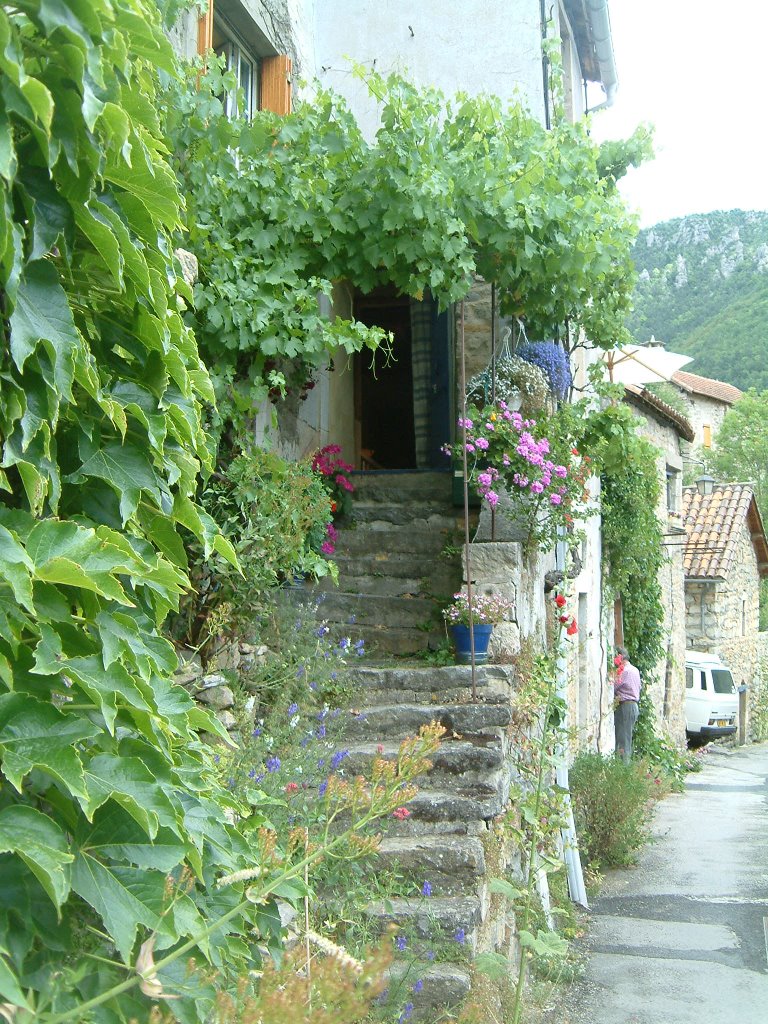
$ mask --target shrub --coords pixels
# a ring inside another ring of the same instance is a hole
[[[575,819],[581,847],[586,863],[596,863],[601,867],[625,866],[636,862],[636,852],[649,840],[650,802],[661,784],[657,777],[649,774],[643,762],[625,763],[617,757],[585,752],[578,755],[570,771],[570,785]]]

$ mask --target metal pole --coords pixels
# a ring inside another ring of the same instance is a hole
[[[465,560],[467,579],[467,596],[470,636],[471,674],[472,701],[477,699],[473,607],[470,552],[469,519],[469,512],[467,444],[467,433],[466,422],[467,418],[466,385],[465,332],[465,307],[462,299],[460,306],[460,379],[462,418],[462,450],[463,482],[465,549]]]
[[[491,400],[492,404],[495,404],[496,400],[497,368],[496,363],[496,284],[492,281],[491,288]],[[495,541],[496,537],[496,511],[493,505],[491,508],[491,542]]]

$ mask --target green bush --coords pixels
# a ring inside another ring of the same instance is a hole
[[[625,866],[636,862],[636,853],[648,840],[651,802],[661,785],[659,778],[648,772],[643,762],[625,763],[619,758],[586,752],[578,755],[570,771],[570,784],[574,813],[581,849],[586,862],[601,867]]]

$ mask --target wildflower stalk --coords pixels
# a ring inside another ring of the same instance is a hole
[[[549,676],[541,728],[541,738],[538,745],[536,771],[536,785],[533,809],[534,824],[531,829],[525,887],[525,900],[520,921],[519,932],[527,931],[530,917],[539,836],[538,825],[544,788],[545,769],[550,765],[546,753],[546,748],[549,737],[548,724],[556,692],[556,675],[552,671]],[[511,1024],[520,1024],[523,1001],[523,994],[528,958],[527,952],[524,948],[521,952]]]

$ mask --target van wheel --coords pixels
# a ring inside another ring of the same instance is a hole
[[[709,741],[709,739],[701,736],[700,734],[688,733],[687,736],[687,744],[689,749],[698,749],[706,745]]]

